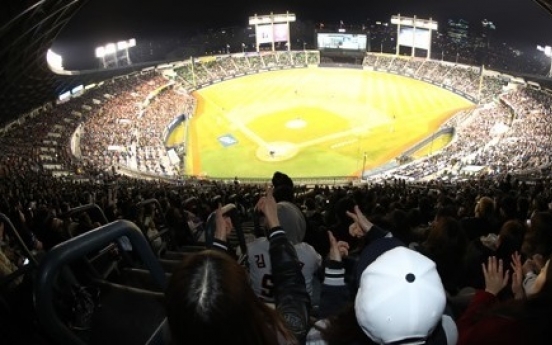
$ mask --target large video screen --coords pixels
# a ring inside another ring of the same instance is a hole
[[[366,51],[367,39],[367,35],[363,34],[332,33],[317,33],[317,41],[318,49],[322,50],[326,49],[343,50],[362,51]]]
[[[275,42],[287,42],[289,37],[288,36],[288,27],[286,23],[278,23],[273,25],[269,24],[265,25],[258,25],[256,29],[256,39],[259,44]]]
[[[399,45],[403,46],[412,47],[418,49],[423,49],[428,50],[431,44],[430,31],[427,29],[409,27],[407,28],[401,28],[399,34],[398,41]]]

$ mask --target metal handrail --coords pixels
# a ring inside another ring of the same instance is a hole
[[[167,284],[165,272],[146,239],[136,224],[127,220],[118,220],[77,236],[59,244],[46,253],[38,268],[36,284],[34,284],[34,301],[38,319],[45,331],[49,332],[52,337],[61,344],[87,345],[77,335],[70,331],[68,327],[61,321],[55,310],[54,303],[54,285],[59,272],[62,267],[97,249],[101,248],[123,236],[129,239],[134,249],[149,270],[153,280],[160,289],[164,290]]]
[[[7,225],[7,228],[16,239],[19,245],[29,260],[35,266],[39,265],[34,255],[28,248],[21,237],[13,224],[8,216],[3,213],[0,213],[0,221],[4,222],[5,225]]]
[[[167,222],[165,217],[165,213],[164,213],[160,203],[158,200],[159,199],[152,198],[150,199],[143,200],[137,203],[136,206],[140,208],[152,203],[156,205],[157,208],[162,219],[164,227],[165,226],[167,226]]]
[[[104,212],[100,206],[94,203],[90,203],[72,208],[63,214],[62,216],[69,217],[73,215],[91,210],[95,210],[100,216],[102,219],[102,224],[107,224],[109,221]]]

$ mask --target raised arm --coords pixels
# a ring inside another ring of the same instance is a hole
[[[270,242],[269,251],[272,268],[273,287],[276,307],[286,321],[288,327],[294,334],[301,344],[305,343],[306,335],[309,329],[309,323],[311,303],[306,288],[304,276],[302,275],[300,263],[297,256],[296,250],[288,239],[278,220],[276,203],[272,195],[272,188],[267,188],[267,195],[261,198],[257,204],[257,210],[261,211],[265,215],[269,228],[268,237]]]

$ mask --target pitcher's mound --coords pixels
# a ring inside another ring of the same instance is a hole
[[[287,142],[270,142],[266,146],[257,148],[256,154],[259,159],[263,161],[283,161],[291,158],[295,156],[299,152],[299,148],[295,144]]]

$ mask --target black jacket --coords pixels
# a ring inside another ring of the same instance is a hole
[[[311,303],[310,298],[307,292],[304,278],[295,248],[287,238],[285,233],[281,227],[275,227],[269,231],[268,237],[270,242],[269,249],[269,253],[272,266],[272,277],[274,286],[273,290],[275,299],[276,310],[278,310],[285,320],[289,329],[293,332],[300,344],[304,344],[310,327],[310,315]],[[227,250],[227,244],[215,239],[213,243],[213,247],[223,250]]]
[[[304,278],[295,248],[287,238],[283,230],[277,227],[270,230],[269,237],[270,244],[269,249],[270,257],[272,265],[272,275],[274,286],[274,290],[276,308],[282,315],[286,321],[290,330],[293,332],[301,344],[305,343],[307,334],[310,327],[309,323],[311,304],[310,298],[307,292]]]

